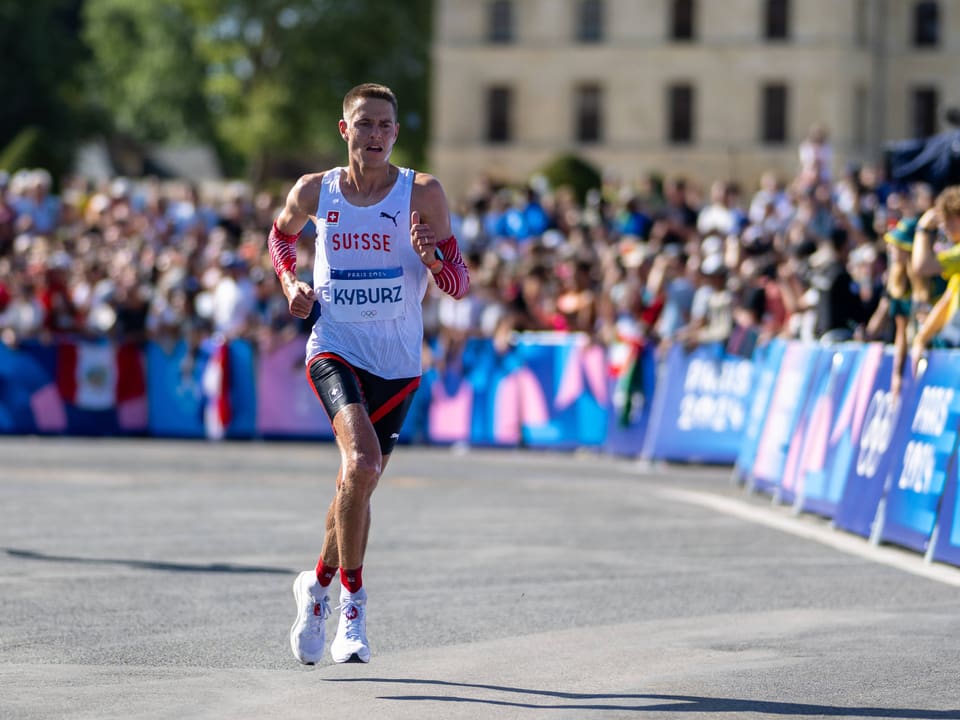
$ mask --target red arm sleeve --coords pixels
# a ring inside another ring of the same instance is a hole
[[[288,270],[296,274],[296,244],[299,234],[291,235],[283,233],[279,230],[274,222],[268,237],[267,244],[274,268],[279,278]]]
[[[456,299],[460,299],[467,294],[470,284],[469,272],[462,258],[455,236],[451,236],[445,240],[438,242],[437,246],[442,256],[442,268],[434,276],[438,288]]]

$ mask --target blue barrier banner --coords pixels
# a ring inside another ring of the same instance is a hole
[[[262,349],[257,366],[256,388],[257,394],[257,433],[266,438],[276,437],[305,439],[314,438],[333,439],[333,433],[329,418],[307,379],[305,361],[305,344],[303,338],[297,337],[277,347]]]
[[[475,398],[473,386],[463,376],[461,372],[450,370],[441,373],[435,368],[430,368],[423,374],[420,387],[417,392],[428,399],[427,408],[417,408],[418,413],[426,412],[426,418],[424,423],[427,441],[436,444],[469,443],[471,439],[471,416],[474,412]],[[486,424],[476,432],[483,433],[487,431]],[[491,379],[491,386],[496,386],[498,380]],[[496,397],[491,388],[490,398]],[[519,427],[515,437],[519,441]],[[482,404],[481,410],[486,409],[486,404]],[[492,398],[489,405],[494,406]],[[491,407],[491,413],[496,411]]]
[[[87,436],[141,434],[147,431],[146,372],[142,350],[135,344],[116,345],[105,340],[94,342],[80,342],[66,341],[51,345],[30,343],[20,348],[55,379],[55,389],[60,398],[59,408],[48,398],[41,413],[49,425],[59,425],[62,418],[66,422],[58,429],[69,434]]]
[[[787,457],[787,452],[803,407],[804,400],[807,396],[817,357],[822,350],[817,346],[795,341],[789,341],[783,355],[766,418],[757,447],[754,463],[747,479],[747,484],[754,489],[772,493],[779,488]]]
[[[522,443],[523,426],[545,425],[549,420],[549,411],[541,383],[531,370],[524,365],[524,360],[514,345],[499,346],[486,338],[472,338],[467,341],[458,366],[445,362],[442,371],[435,367],[426,369],[418,394],[423,397],[426,405],[413,407],[410,432],[425,432],[427,441],[438,444],[463,443],[480,446],[516,446]]]
[[[803,454],[808,436],[813,432],[823,432],[823,418],[814,417],[817,413],[824,415],[825,402],[830,402],[825,398],[829,385],[834,354],[833,349],[823,345],[816,353],[806,394],[800,404],[789,441],[783,471],[779,483],[774,490],[774,496],[777,501],[789,504],[794,503],[798,477],[806,459]]]
[[[811,445],[801,453],[804,460],[795,503],[798,509],[817,513],[826,517],[834,517],[854,458],[854,452],[884,352],[882,344],[875,343],[868,345],[843,345],[834,355],[831,367],[829,398],[831,412],[811,422]]]
[[[55,349],[35,343],[25,343],[16,350],[0,342],[0,433],[56,433],[67,431],[66,410],[55,383],[56,362]]]
[[[206,435],[203,421],[204,399],[201,380],[208,357],[208,351],[203,347],[192,348],[184,341],[179,341],[173,347],[154,342],[147,343],[148,426],[151,435],[162,437],[202,438]]]
[[[949,470],[946,486],[942,497],[938,519],[938,530],[932,553],[932,560],[949,563],[955,565],[960,565],[960,492],[957,487],[960,483],[960,463],[956,454]]]
[[[918,378],[912,402],[900,423],[904,433],[904,441],[891,468],[889,488],[886,496],[881,539],[924,552],[936,523],[940,499],[946,483],[947,472],[956,450],[958,424],[960,420],[960,392],[958,388],[960,351],[942,351],[930,355],[925,372]]]
[[[246,340],[239,339],[228,342],[229,360],[229,379],[230,421],[227,427],[226,437],[233,439],[246,439],[254,437],[256,433],[256,420],[257,414],[256,391],[255,352],[253,344]]]
[[[531,447],[570,449],[587,446],[600,446],[605,439],[609,396],[606,350],[603,346],[592,343],[582,334],[524,334],[515,347],[523,363],[537,379],[548,402],[549,417],[546,423],[523,425],[523,439],[525,444]]]
[[[172,345],[148,342],[146,348],[149,433],[156,436],[194,438],[211,437],[252,438],[256,428],[256,390],[253,346],[245,340],[230,341],[223,352],[221,342],[208,338],[195,347],[182,340]]]
[[[735,462],[734,471],[739,482],[745,480],[754,463],[761,434],[767,415],[778,375],[787,345],[784,340],[774,339],[766,345],[758,347],[754,354],[755,372],[755,389],[748,413],[746,427]]]
[[[649,416],[641,450],[641,459],[646,460],[652,459],[660,427],[667,421],[666,410],[668,395],[669,380],[671,373],[671,369],[667,362],[658,359],[655,370],[654,392],[650,405]]]
[[[905,401],[908,405],[914,391],[914,383],[909,371],[905,372],[900,396],[890,393],[893,355],[884,351],[879,363],[868,363],[862,372],[859,394],[863,393],[869,385],[869,398],[860,423],[853,425],[851,434],[854,444],[850,466],[834,516],[834,523],[838,527],[865,537],[871,537],[880,502],[884,495],[890,466],[899,446],[901,433],[897,431]]]
[[[463,439],[476,446],[493,446],[516,445],[521,441],[523,425],[547,422],[546,398],[543,394],[542,386],[524,365],[521,356],[513,346],[499,347],[491,340],[484,338],[474,338],[467,341],[462,360],[464,377],[452,377],[449,370],[436,380],[443,382],[445,396],[456,398],[459,392],[469,392],[471,401],[462,431]],[[433,432],[434,426],[451,428],[456,426],[450,419],[435,416],[429,428]]]
[[[426,369],[421,379],[421,384],[414,393],[407,415],[399,433],[398,444],[426,444],[428,440],[431,375],[433,371]]]
[[[688,354],[680,345],[672,347],[665,361],[667,369],[665,382],[656,390],[662,397],[656,421],[651,423],[650,432],[654,433],[649,454],[650,459],[718,463],[731,463],[736,459],[746,426],[748,409],[752,398],[754,371],[753,361],[737,356],[727,355],[719,343],[699,347]]]
[[[640,348],[634,348],[629,353],[624,364],[618,368],[619,375],[611,380],[610,396],[611,400],[608,415],[607,432],[603,450],[614,455],[633,457],[641,453],[650,418],[652,401],[655,392],[656,370],[655,348],[650,344]]]

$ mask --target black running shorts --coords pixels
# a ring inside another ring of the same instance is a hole
[[[359,403],[365,407],[376,432],[383,455],[389,455],[397,442],[401,428],[412,401],[414,393],[420,384],[420,377],[395,379],[384,379],[365,370],[352,366],[344,359],[331,353],[322,353],[311,358],[307,366],[307,376],[318,397],[322,403],[332,423],[337,413],[348,404]]]

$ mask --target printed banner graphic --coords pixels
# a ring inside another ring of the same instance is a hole
[[[772,493],[778,489],[786,466],[788,449],[807,396],[814,369],[822,348],[790,340],[785,348],[764,424],[759,439],[752,469],[747,478],[748,485],[757,490]]]
[[[817,440],[808,458],[805,450],[802,455],[806,460],[804,471],[798,484],[795,505],[799,510],[811,511],[830,518],[834,517],[855,457],[856,440],[860,437],[864,419],[884,356],[884,348],[880,343],[874,343],[864,347],[851,344],[838,347],[832,362],[828,390],[824,397],[829,402],[830,414],[812,420],[808,432]]]
[[[651,425],[656,434],[649,445],[649,460],[690,460],[708,463],[731,463],[736,460],[745,431],[754,388],[754,362],[739,356],[727,355],[719,343],[700,347],[690,352],[679,346],[672,347],[666,360],[667,371],[665,381],[656,391],[663,396],[656,404],[657,412]]]
[[[873,354],[860,377],[856,397],[856,404],[864,406],[862,418],[856,412],[852,417],[853,423],[850,429],[853,446],[842,491],[833,517],[835,526],[866,537],[872,536],[879,505],[884,493],[888,468],[895,450],[898,424],[904,397],[912,395],[913,385],[911,377],[905,377],[900,396],[893,395],[890,391],[894,361],[890,352],[884,352],[874,368],[872,364]],[[843,467],[836,467],[836,473],[843,473]]]
[[[903,437],[898,445],[895,460],[891,463],[881,537],[885,541],[899,544],[924,552],[936,523],[941,497],[945,487],[948,468],[956,452],[957,428],[960,421],[960,392],[957,388],[960,351],[949,351],[932,355],[924,373],[918,378],[912,400],[900,426]]]

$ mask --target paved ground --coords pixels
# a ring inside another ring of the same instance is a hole
[[[369,665],[299,667],[289,651],[287,635],[295,611],[290,587],[295,574],[315,562],[322,516],[330,497],[337,459],[332,445],[0,438],[0,718],[505,718],[529,719],[850,717],[855,718],[960,718],[959,571],[895,550],[878,551],[812,517],[799,518],[730,484],[727,470],[689,468],[643,470],[630,460],[576,455],[400,448],[374,499],[374,526],[365,569],[373,660]]]

